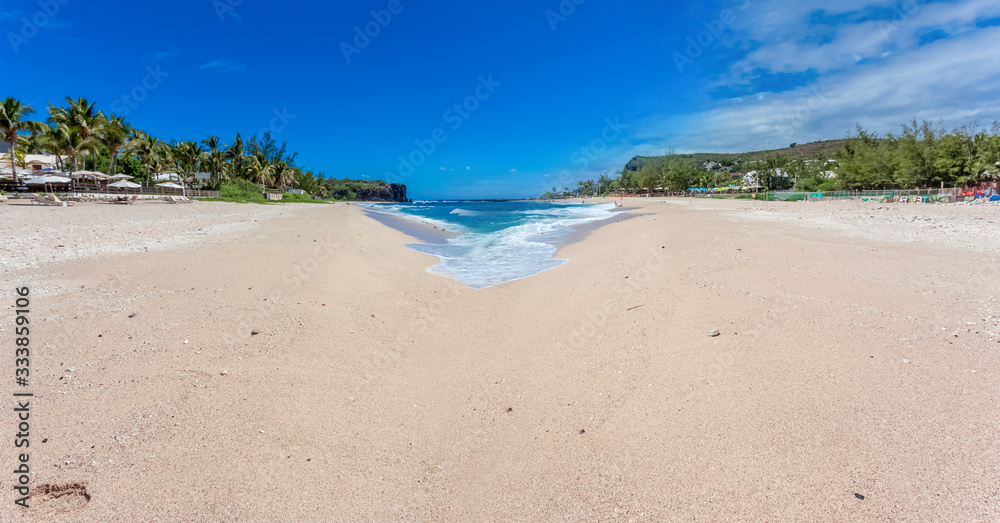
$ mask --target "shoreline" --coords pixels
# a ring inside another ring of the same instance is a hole
[[[368,208],[360,207],[365,211],[366,215],[388,227],[395,229],[423,243],[441,243],[457,236],[457,233],[443,229],[439,227],[423,221],[414,219],[407,219],[403,217],[387,213],[372,210]]]
[[[607,224],[620,222],[638,216],[629,213],[635,208],[620,208],[612,211],[614,215],[610,217],[581,224],[563,227],[561,231],[550,235],[542,235],[531,237],[531,241],[550,245],[556,249],[549,260],[563,260],[559,265],[542,269],[536,272],[485,287],[488,288],[532,277],[570,262],[572,260],[560,258],[560,254],[566,246],[583,241],[589,234]],[[402,232],[424,244],[443,245],[460,234],[439,227],[416,216],[408,220],[407,217],[376,211],[369,208],[362,207],[367,215],[386,226]],[[427,267],[428,272],[442,277],[455,279],[454,277],[431,270],[434,266],[441,264],[441,258],[435,254],[423,253],[437,258],[438,263]],[[469,286],[470,289],[483,290],[479,287]],[[599,204],[608,204],[612,202],[595,202]],[[464,285],[469,285],[456,279]]]

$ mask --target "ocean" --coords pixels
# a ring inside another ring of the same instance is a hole
[[[557,251],[556,244],[565,239],[575,226],[611,218],[618,212],[613,204],[573,204],[542,202],[425,201],[417,201],[412,203],[376,204],[362,204],[369,210],[434,225],[454,235],[441,243],[415,243],[405,245],[417,251],[437,256],[440,262],[429,268],[429,272],[456,279],[472,288],[480,289],[531,276],[563,264],[569,260],[552,258]]]

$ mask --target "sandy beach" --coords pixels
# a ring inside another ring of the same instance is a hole
[[[863,204],[858,202],[777,203],[698,199],[626,199],[632,218],[614,220],[560,249],[568,263],[532,277],[477,291],[426,271],[437,259],[403,247],[415,239],[380,223],[354,205],[139,204],[134,206],[83,204],[61,209],[0,202],[1,340],[12,347],[15,288],[30,286],[32,303],[31,510],[16,509],[7,473],[0,521],[666,521],[771,520],[848,521],[899,520],[995,521],[1000,518],[1000,296],[995,283],[1000,241],[1000,206]],[[13,411],[7,408],[3,464],[15,464]],[[8,353],[5,390],[14,392],[12,351]]]

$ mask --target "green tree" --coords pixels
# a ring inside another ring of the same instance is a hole
[[[131,141],[129,146],[137,158],[144,168],[144,177],[147,181],[151,180],[151,171],[157,162],[157,156],[163,144],[158,138],[150,136],[146,131],[136,130]]]
[[[640,187],[646,190],[647,196],[656,188],[660,185],[661,177],[660,171],[655,165],[648,164],[640,168],[638,175],[638,183]]]
[[[937,157],[934,162],[935,175],[931,181],[937,183],[942,182],[949,184],[966,185],[976,177],[972,175],[972,160],[974,156],[971,138],[963,133],[944,135],[939,141]]]
[[[68,104],[64,107],[59,107],[49,104],[49,123],[57,126],[61,125],[74,130],[79,136],[81,143],[80,153],[87,151],[93,151],[95,146],[98,142],[98,131],[105,122],[105,118],[102,112],[95,109],[96,102],[90,103],[84,98],[80,97],[75,100],[67,96],[64,101]],[[77,170],[77,158],[73,157],[73,170]]]
[[[72,161],[71,173],[76,170],[77,162],[77,158],[86,151],[95,151],[95,145],[91,142],[84,140],[83,135],[79,128],[69,126],[65,124],[58,124],[47,132],[44,138],[44,142],[49,149],[57,152],[56,155],[67,155]]]
[[[220,137],[210,135],[201,142],[208,149],[204,159],[204,167],[211,175],[212,182],[213,186],[218,186],[225,162],[225,158],[223,153],[220,149],[221,145]]]
[[[975,155],[972,165],[972,171],[978,178],[997,179],[1000,175],[1000,122],[994,122],[992,130],[990,133],[984,131],[977,133],[974,139],[974,145]]]
[[[106,119],[103,126],[99,129],[98,134],[99,140],[102,145],[108,149],[110,160],[108,174],[112,176],[116,175],[117,159],[121,151],[127,147],[129,142],[128,138],[130,131],[128,124],[124,123],[124,118],[112,115]]]
[[[47,128],[43,123],[26,119],[36,111],[29,105],[23,103],[18,99],[7,96],[0,105],[0,132],[3,136],[3,140],[9,144],[12,161],[17,151],[19,132],[44,132]],[[14,184],[19,183],[15,162],[11,161]]]
[[[662,179],[665,186],[672,192],[683,192],[692,187],[699,176],[699,171],[695,163],[691,160],[675,154],[665,156],[665,160],[660,168]]]
[[[239,133],[237,133],[232,145],[226,148],[225,155],[226,159],[229,160],[230,170],[231,175],[235,177],[244,177],[244,161],[245,150],[244,143]]]
[[[896,142],[896,154],[899,168],[895,180],[897,186],[910,188],[930,185],[935,176],[935,158],[937,147],[938,134],[926,120],[920,125],[915,119],[909,124],[904,124],[902,133],[898,136],[889,135],[889,140]]]
[[[880,140],[873,134],[858,126],[858,134],[847,139],[842,149],[837,152],[835,156],[840,170],[838,174],[848,188],[862,189],[885,188],[893,187],[896,182],[898,167],[898,157],[887,145],[884,140]]]

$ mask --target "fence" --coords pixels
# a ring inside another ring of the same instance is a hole
[[[890,203],[949,203],[963,201],[970,201],[981,198],[986,198],[993,202],[999,199],[995,196],[977,196],[975,192],[959,188],[943,189],[886,190],[810,192],[777,191],[769,193],[768,199],[783,201],[818,201],[841,200],[855,200],[865,202]]]
[[[127,195],[137,195],[150,198],[160,198],[164,196],[176,196],[185,195],[190,198],[219,198],[221,192],[190,189],[182,190],[154,186],[150,187],[130,188],[115,188],[83,181],[76,181],[72,183],[62,184],[36,185],[25,185],[22,180],[18,185],[9,180],[0,181],[0,192],[11,194],[29,194],[35,192],[50,192],[62,195],[72,196],[103,197]]]

